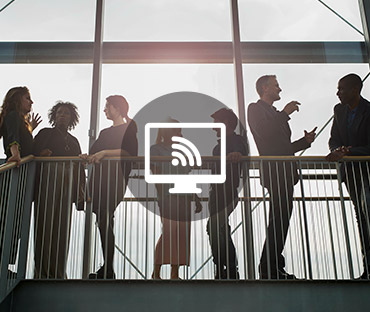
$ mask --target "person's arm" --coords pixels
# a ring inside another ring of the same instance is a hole
[[[329,148],[331,152],[332,152],[338,148],[339,147],[343,145],[338,125],[337,119],[336,108],[334,108],[334,116],[332,125],[330,133],[329,144]]]
[[[137,126],[135,122],[136,121],[131,120],[129,125],[128,125],[126,133],[124,135],[121,146],[121,149],[127,153],[127,155],[125,153],[124,156],[137,156],[138,155],[138,151],[137,130]]]
[[[19,166],[20,164],[21,159],[20,155],[19,148],[18,144],[14,144],[10,146],[11,157],[8,158],[7,162],[16,162],[16,165]]]
[[[203,207],[202,206],[199,196],[196,194],[194,194],[195,205],[196,205],[195,213],[199,213],[201,212]]]
[[[364,142],[364,144],[359,146],[355,146],[351,147],[352,146],[347,146],[348,152],[346,155],[351,156],[369,156],[370,154],[370,113],[369,111],[369,115],[365,117],[363,121],[362,122],[365,126],[364,128],[360,127],[363,131],[364,132],[356,134],[360,137],[365,137]]]
[[[317,128],[316,126],[312,131],[308,132],[305,129],[304,132],[304,136],[300,139],[296,141],[292,142],[292,149],[294,153],[308,148],[311,147],[312,142],[315,140],[316,134],[315,132]]]
[[[6,139],[4,136],[4,141],[8,142],[8,146],[6,148],[7,151],[9,151],[11,156],[8,158],[7,162],[16,162],[18,167],[21,159],[20,154],[20,136],[19,132],[20,128],[20,117],[19,117],[17,112],[15,111],[11,111],[4,119],[4,126],[6,130]]]
[[[87,159],[89,163],[100,163],[100,161],[107,157],[112,157],[124,155],[122,156],[131,156],[127,151],[119,149],[115,149],[109,150],[111,149],[107,150],[103,150],[91,155],[87,156]],[[80,158],[84,158],[84,154],[80,154]]]
[[[281,132],[281,128],[282,124],[286,123],[290,118],[285,111],[278,112],[277,114],[271,114],[271,116],[267,116],[267,115],[263,108],[259,107],[259,104],[253,103],[248,106],[248,123],[251,129],[255,134],[263,139],[271,138],[271,136],[275,136]]]
[[[51,134],[50,130],[47,128],[43,128],[45,129],[41,129],[34,139],[33,150],[33,154],[36,156],[50,156],[52,155],[52,151],[50,149],[46,148],[49,137]]]

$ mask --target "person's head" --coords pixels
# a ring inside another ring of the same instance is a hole
[[[226,130],[226,135],[230,134],[234,132],[236,128],[238,123],[238,119],[234,112],[230,109],[224,108],[222,108],[212,114],[211,116],[214,120],[214,122],[221,123],[225,124]],[[216,132],[218,137],[220,137],[221,133],[220,132],[220,128],[216,128],[214,129]]]
[[[272,103],[275,101],[280,100],[280,92],[282,91],[279,85],[277,80],[276,75],[264,75],[259,78],[256,82],[256,90],[261,99],[262,99],[270,103]]]
[[[75,104],[68,102],[58,101],[49,111],[48,115],[49,119],[49,123],[54,127],[63,128],[67,130],[71,130],[75,128],[79,121],[79,117],[78,110]]]
[[[363,85],[363,83],[361,79],[358,75],[352,73],[343,77],[339,80],[337,90],[338,90],[336,94],[340,100],[342,104],[350,104],[359,100],[360,99],[360,95]]]
[[[127,100],[122,96],[120,95],[111,95],[106,98],[106,104],[104,109],[107,119],[112,120],[118,117],[125,118],[127,118],[129,107]]]
[[[9,90],[6,95],[3,102],[1,115],[5,115],[11,111],[16,111],[22,116],[26,116],[31,111],[33,102],[30,95],[29,89],[26,87],[14,87]]]
[[[159,144],[165,142],[170,142],[173,136],[182,136],[181,128],[159,128],[156,140],[156,144]],[[179,123],[179,121],[171,118],[172,117],[168,117],[164,122],[165,123]]]

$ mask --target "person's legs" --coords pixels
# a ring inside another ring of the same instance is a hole
[[[113,214],[106,211],[104,211],[100,216],[98,221],[98,225],[101,239],[102,249],[104,261],[104,278],[113,278],[114,274],[113,267],[113,262],[115,243],[115,239],[113,230],[114,224],[114,218]]]
[[[259,268],[261,278],[277,278],[280,273],[284,272],[285,261],[282,253],[287,235],[290,217],[292,213],[293,187],[291,183],[284,183],[284,181],[272,181],[271,185],[268,189],[270,196],[270,203],[268,225],[265,242],[261,257]]]
[[[224,256],[221,252],[221,245],[225,245],[224,240],[226,234],[221,232],[222,230],[219,223],[219,216],[215,214],[210,217],[207,224],[207,231],[209,238],[210,245],[213,259],[213,261],[216,267],[216,271],[215,278],[217,279],[224,278],[226,273],[225,268],[225,260]]]
[[[154,269],[152,274],[152,278],[155,279],[161,279],[160,274],[162,263],[163,263],[162,258],[162,254],[163,250],[162,245],[163,240],[161,235],[158,240],[155,248],[154,261]]]
[[[209,238],[213,259],[216,266],[216,279],[220,278],[221,279],[231,278],[232,279],[237,277],[236,251],[231,236],[231,229],[228,223],[228,218],[227,214],[223,213],[219,213],[214,215],[209,218],[207,225],[207,231]]]
[[[370,204],[370,188],[368,179],[363,177],[361,179],[361,175],[355,175],[353,170],[349,170],[346,177],[345,181],[344,181],[352,202],[353,202],[356,217],[359,229],[361,246],[361,249],[363,257],[363,264],[364,270],[363,277],[368,277],[370,273],[370,240],[369,236]]]

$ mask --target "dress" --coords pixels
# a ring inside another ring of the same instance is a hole
[[[266,187],[270,196],[270,204],[268,224],[266,239],[262,253],[259,270],[262,277],[267,277],[268,273],[268,266],[270,267],[271,277],[274,278],[278,273],[278,271],[282,272],[285,265],[285,260],[282,254],[289,226],[289,221],[292,213],[293,205],[293,189],[298,180],[297,164],[295,162],[281,161],[264,161],[260,173],[261,182],[262,186]],[[290,117],[283,111],[279,111],[273,106],[261,100],[256,103],[251,103],[248,108],[248,123],[261,156],[294,156],[294,153],[307,148],[311,146],[304,137],[291,143],[291,130],[288,123]]]
[[[160,210],[162,225],[162,233],[157,243],[155,258],[155,265],[169,264],[174,265],[189,265],[190,251],[190,245],[191,223],[190,218],[191,200],[191,196],[180,194],[169,194],[170,184],[161,184],[162,191],[158,193],[158,205]],[[190,172],[189,166],[184,167],[180,166],[174,168],[170,163],[164,162],[158,162],[153,164],[163,174],[186,174]],[[171,156],[172,148],[161,143],[151,146],[150,155],[155,156]]]
[[[241,168],[239,163],[226,163],[226,181],[221,184],[211,184],[208,206],[210,217],[207,224],[207,232],[209,236],[213,260],[216,266],[216,278],[237,278],[237,261],[235,248],[231,236],[231,230],[228,217],[238,204],[238,189],[240,181],[240,174]],[[245,157],[250,153],[247,139],[239,135],[233,133],[226,137],[226,155],[233,152],[238,152]],[[220,156],[220,140],[213,150],[213,156]],[[217,174],[219,170],[219,165],[212,170]]]
[[[334,116],[329,143],[330,150],[332,151],[341,146],[351,146],[348,156],[370,156],[370,102],[361,97],[360,103],[354,111],[354,116],[350,116],[351,112],[348,106],[344,104],[337,104],[334,108]],[[340,165],[340,181],[344,182],[354,205],[357,220],[360,232],[362,255],[363,253],[364,271],[367,267],[367,274],[370,274],[370,241],[369,237],[370,233],[369,229],[370,213],[370,201],[369,162],[361,162],[361,164],[352,162],[345,162]]]
[[[83,201],[84,197],[83,193],[85,181],[85,174],[82,164],[78,162],[73,163],[69,161],[47,162],[37,163],[35,186],[35,204],[34,208],[35,218],[35,278],[55,278],[62,279],[66,278],[66,267],[70,235],[70,229],[72,206],[72,202]],[[68,133],[62,133],[56,128],[44,128],[39,131],[35,138],[34,149],[34,155],[38,156],[42,150],[47,149],[52,151],[51,157],[56,156],[61,156],[68,157],[81,155],[81,149],[77,138]],[[70,185],[70,179],[71,169],[73,174],[72,181],[72,185]],[[72,197],[70,201],[68,196],[71,189]]]

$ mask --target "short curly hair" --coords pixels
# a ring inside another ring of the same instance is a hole
[[[79,115],[78,110],[76,105],[70,102],[57,101],[55,105],[49,110],[48,116],[50,125],[54,127],[56,124],[56,116],[57,110],[61,107],[66,107],[70,110],[71,118],[67,128],[69,130],[71,130],[75,128],[79,121]]]

